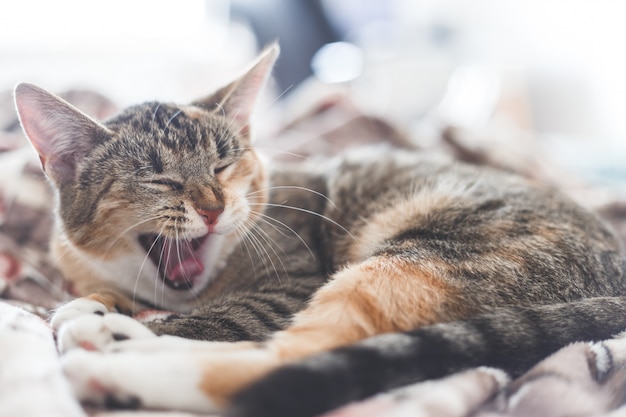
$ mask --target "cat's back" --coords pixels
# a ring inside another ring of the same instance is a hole
[[[374,256],[391,257],[428,266],[459,289],[459,301],[475,306],[546,303],[572,300],[592,296],[623,294],[622,254],[620,245],[607,225],[595,215],[555,190],[538,186],[520,177],[496,170],[459,163],[452,160],[423,153],[377,147],[350,152],[335,161],[332,169],[327,169],[328,195],[332,202],[326,214],[347,229],[341,229],[327,223],[328,251],[336,268]]]

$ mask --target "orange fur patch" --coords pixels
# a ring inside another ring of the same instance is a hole
[[[294,359],[358,341],[370,336],[397,331],[406,331],[448,319],[449,312],[444,311],[443,306],[453,298],[455,293],[454,287],[439,276],[435,270],[398,259],[386,257],[377,257],[347,268],[337,273],[330,282],[316,293],[308,308],[297,314],[291,327],[277,334],[268,344],[269,348],[276,351],[282,359]]]
[[[233,395],[246,386],[267,374],[278,367],[280,363],[269,351],[262,349],[249,349],[245,350],[237,350],[233,352],[217,352],[214,359],[202,365],[203,369],[202,376],[198,387],[205,393],[220,407],[226,406]]]
[[[116,307],[116,298],[112,294],[108,293],[92,293],[85,298],[99,302],[107,307],[108,311],[114,311]]]
[[[249,343],[219,344],[213,358],[204,367],[200,388],[219,405],[226,405],[233,394],[284,363],[352,343],[374,335],[397,331],[404,331],[445,320],[449,313],[443,311],[444,304],[454,298],[455,290],[453,286],[438,276],[436,268],[413,264],[405,260],[387,257],[377,257],[346,268],[335,275],[332,280],[317,292],[307,308],[296,315],[292,326],[283,331],[275,333],[271,339],[262,345]]]
[[[229,183],[240,185],[241,181],[247,183],[253,181],[253,177],[258,173],[258,166],[260,163],[256,154],[253,150],[246,150],[237,162],[235,167],[226,178]]]
[[[418,193],[410,197],[389,208],[377,212],[363,224],[355,230],[355,239],[350,241],[350,245],[347,251],[348,260],[351,262],[359,262],[365,260],[380,247],[381,242],[392,237],[405,230],[414,223],[416,218],[425,214],[434,209],[446,205],[450,199],[449,194],[443,193],[437,194],[432,194],[422,195]]]

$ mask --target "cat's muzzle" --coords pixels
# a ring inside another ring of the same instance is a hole
[[[176,290],[189,290],[194,287],[198,277],[204,272],[205,267],[202,261],[202,254],[198,252],[202,245],[208,238],[209,234],[202,237],[188,240],[182,239],[174,239],[159,235],[148,234],[139,236],[139,242],[146,251],[147,255],[153,262],[165,284],[170,288]]]

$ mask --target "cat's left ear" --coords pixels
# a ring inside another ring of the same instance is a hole
[[[15,89],[15,102],[19,118],[25,134],[39,155],[44,170],[50,179],[59,186],[75,181],[76,167],[80,160],[100,141],[110,133],[105,127],[62,99],[38,86],[27,83],[19,83]]]
[[[196,101],[191,104],[213,111],[220,113],[233,122],[245,134],[247,134],[248,124],[256,103],[258,97],[268,80],[275,62],[279,54],[279,47],[276,42],[264,49],[255,62],[242,76],[219,90],[215,93],[203,99]]]

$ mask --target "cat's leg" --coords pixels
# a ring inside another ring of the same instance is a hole
[[[75,349],[113,353],[126,351],[143,352],[177,351],[182,352],[207,348],[207,342],[187,339],[181,337],[169,335],[157,335],[142,323],[128,316],[115,313],[109,313],[104,315],[87,315],[79,317],[63,325],[57,336],[57,345],[60,352],[65,353]],[[210,342],[211,352],[218,350],[221,346],[224,350],[232,351],[235,346],[242,348],[245,344],[234,344],[226,342]]]
[[[130,339],[134,350],[139,349],[149,351],[178,348],[181,339],[193,339],[219,341],[240,341],[244,340],[257,341],[265,340],[274,331],[287,327],[294,312],[303,308],[305,304],[298,287],[293,295],[276,293],[281,289],[271,288],[273,292],[261,293],[246,293],[228,294],[210,302],[190,314],[184,315],[152,310],[145,310],[134,316],[135,320],[115,313],[97,314],[84,314],[65,323],[57,333],[59,351],[65,352],[78,347],[99,351],[106,350],[109,344],[112,350],[128,349],[117,341]],[[147,340],[146,334],[155,337],[154,333],[162,335],[157,341]],[[304,289],[306,294],[311,294],[313,290]],[[184,349],[189,344],[182,343]]]
[[[225,405],[235,392],[284,363],[360,340],[377,334],[407,330],[462,315],[460,311],[444,311],[444,305],[455,296],[455,288],[438,276],[436,266],[412,264],[396,258],[377,257],[347,268],[337,273],[330,282],[317,292],[307,308],[296,315],[290,327],[273,335],[270,339],[263,343],[242,342],[230,344],[208,342],[194,345],[184,352],[160,350],[150,353],[133,351],[132,344],[120,343],[118,353],[101,354],[71,351],[66,357],[65,368],[80,397],[101,402],[110,396],[126,402],[131,397],[135,403],[150,407],[178,408],[182,406],[175,395],[163,396],[164,390],[178,390],[177,386],[184,387],[186,395],[197,400],[185,408],[196,410],[200,407],[207,411]],[[144,383],[131,375],[146,375]]]
[[[204,413],[217,411],[225,406],[224,397],[217,394],[210,380],[206,380],[206,374],[227,376],[237,381],[245,375],[245,379],[257,379],[264,375],[263,368],[259,367],[259,363],[270,364],[274,362],[269,353],[263,350],[251,350],[245,355],[241,355],[241,351],[231,352],[225,351],[215,352],[205,349],[197,349],[188,351],[160,351],[151,353],[130,351],[117,354],[105,354],[80,350],[74,350],[62,357],[63,368],[67,378],[73,386],[75,395],[84,402],[95,405],[114,404],[118,406],[155,408]],[[225,391],[230,392],[238,388],[223,385]],[[210,342],[190,341],[194,343],[212,344]],[[223,361],[214,361],[217,355]]]

